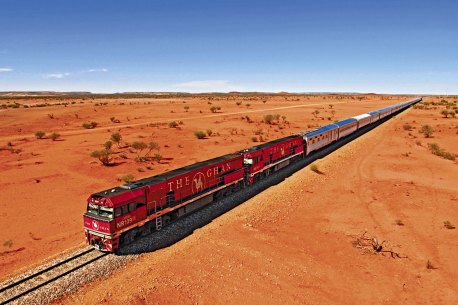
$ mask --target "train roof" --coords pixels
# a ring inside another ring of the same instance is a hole
[[[179,168],[175,169],[171,171],[150,177],[145,178],[129,183],[92,194],[94,196],[107,197],[111,197],[127,191],[133,190],[143,186],[149,185],[153,185],[164,181],[170,178],[191,172],[200,168],[213,165],[229,160],[242,156],[236,153],[234,154],[229,154],[200,162]]]
[[[337,125],[340,126],[338,127],[344,126],[353,122],[354,122],[358,121],[354,118],[351,118],[347,119],[341,121],[333,123]]]
[[[371,116],[367,113],[363,114],[357,116],[354,116],[353,118],[359,121],[359,120],[370,117]]]
[[[298,135],[292,135],[290,136],[278,139],[268,142],[264,143],[260,145],[254,146],[244,150],[241,152],[249,152],[265,148],[281,142],[287,141],[288,140],[293,139],[298,137]]]
[[[302,136],[311,137],[322,133],[328,131],[339,128],[338,127],[338,126],[334,124],[329,124],[312,130],[300,133]]]

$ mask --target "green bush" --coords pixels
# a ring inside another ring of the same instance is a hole
[[[205,132],[201,131],[195,131],[194,134],[195,135],[197,139],[204,139],[206,136]]]
[[[264,123],[268,124],[272,124],[274,120],[274,116],[270,114],[266,115],[265,115],[263,119]]]
[[[41,131],[37,131],[35,134],[35,137],[38,139],[43,139],[45,135],[45,132]]]
[[[409,124],[404,124],[403,127],[404,130],[411,131],[413,128],[414,127]]]
[[[122,137],[120,133],[113,133],[110,138],[111,141],[117,144],[118,148],[119,148],[121,140],[122,140]]]
[[[60,134],[55,132],[54,132],[52,133],[51,133],[49,137],[54,141],[56,141],[59,137],[60,139]]]
[[[111,156],[113,153],[114,152],[108,149],[103,149],[105,150],[97,150],[93,151],[90,155],[91,157],[96,158],[105,166],[109,165],[111,162]]]
[[[97,122],[93,121],[91,122],[85,122],[82,124],[82,128],[83,127],[87,129],[91,129],[95,128],[98,124]]]
[[[172,121],[168,123],[169,128],[174,128],[178,127],[178,123],[176,121]]]
[[[131,174],[127,174],[125,175],[120,178],[123,182],[128,183],[130,183],[134,181],[134,176]]]
[[[134,141],[130,146],[136,151],[138,156],[139,156],[142,151],[148,147],[148,146],[145,142],[141,141]]]
[[[430,138],[432,135],[434,131],[434,129],[429,125],[423,125],[420,131],[426,138]]]
[[[317,164],[313,163],[313,165],[312,163],[310,167],[311,171],[312,171],[316,173],[321,173]]]
[[[107,141],[104,143],[104,147],[106,150],[110,150],[112,148],[113,142],[111,141]]]
[[[448,152],[447,152],[443,149],[437,144],[435,143],[431,143],[433,144],[428,144],[429,149],[430,149],[433,154],[449,160],[455,160],[455,156],[452,154]]]

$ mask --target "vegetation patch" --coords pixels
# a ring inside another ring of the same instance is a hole
[[[39,131],[35,132],[35,137],[38,139],[43,139],[45,136],[45,132],[43,131]]]
[[[195,131],[194,134],[197,139],[204,139],[206,137],[206,133],[203,131]]]
[[[93,121],[91,122],[84,122],[82,125],[82,127],[87,129],[91,129],[95,128],[98,124],[97,122]]]
[[[448,152],[441,148],[438,144],[434,143],[430,143],[432,144],[428,144],[429,149],[430,149],[433,154],[441,157],[445,159],[451,160],[455,160],[455,155],[452,154]]]
[[[423,125],[421,128],[420,132],[427,138],[428,138],[432,137],[433,132],[434,134],[434,129],[429,125]]]
[[[456,228],[455,225],[454,225],[449,221],[448,220],[443,222],[445,228],[450,229],[454,229]]]

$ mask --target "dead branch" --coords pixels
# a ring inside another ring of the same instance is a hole
[[[404,256],[393,250],[388,248],[389,246],[388,241],[384,240],[380,243],[377,238],[372,236],[368,235],[367,231],[366,231],[358,237],[353,242],[353,246],[367,253],[371,253],[376,254],[380,253],[384,256],[384,253],[389,253],[392,258],[408,258],[408,256]]]

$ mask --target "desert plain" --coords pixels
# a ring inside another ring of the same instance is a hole
[[[458,174],[457,159],[451,161],[458,151],[458,118],[440,112],[456,110],[458,96],[425,96],[422,103],[405,111],[315,163],[321,173],[313,172],[307,167],[221,216],[170,247],[141,255],[106,278],[98,279],[57,302],[67,304],[311,304],[455,304],[458,298],[457,230],[453,228],[458,222]],[[68,251],[84,246],[83,216],[87,198],[91,193],[121,184],[128,176],[139,179],[330,123],[413,98],[409,96],[367,94],[363,95],[298,95],[286,94],[213,94],[148,96],[72,96],[30,97],[10,96],[0,99],[0,222],[0,280],[6,279]],[[90,152],[102,149],[113,133],[119,133],[123,140],[112,145],[111,166],[103,166]],[[137,156],[144,156],[148,150],[138,151],[129,146],[134,142],[157,143],[151,154],[157,158],[140,163]],[[376,252],[358,242],[363,237],[377,238],[388,252]],[[449,155],[449,159],[432,153],[431,143]],[[434,131],[428,138],[421,131],[423,125],[430,125]],[[205,139],[197,139],[194,131],[204,131]],[[83,123],[97,122],[95,128],[84,128]],[[269,124],[264,120],[269,114],[277,118]],[[41,139],[35,135],[38,130],[46,133]],[[50,136],[52,132],[60,134],[54,141]]]

